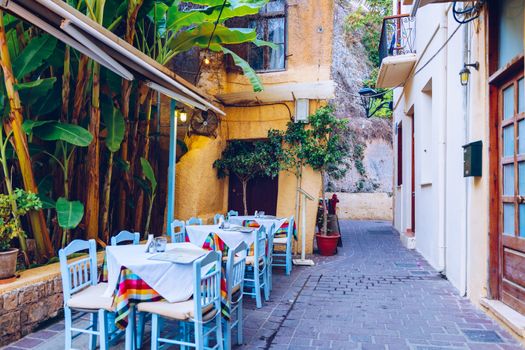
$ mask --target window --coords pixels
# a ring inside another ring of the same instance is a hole
[[[248,61],[252,67],[257,71],[266,71],[281,70],[285,69],[285,64],[286,52],[285,48],[286,36],[286,0],[271,0],[268,4],[264,6],[258,15],[251,18],[248,26],[255,29],[257,34],[257,39],[268,41],[273,43],[278,46],[275,49],[267,46],[258,47],[252,44],[248,52]]]
[[[499,43],[498,68],[502,68],[515,57],[523,53],[524,49],[524,20],[524,0],[497,0],[499,19]]]
[[[403,182],[403,134],[402,123],[400,122],[397,127],[397,186],[401,186]]]

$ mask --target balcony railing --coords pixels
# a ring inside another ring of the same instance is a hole
[[[390,16],[384,18],[382,28],[379,47],[379,55],[381,63],[385,57],[390,56],[404,55],[410,53],[415,53],[415,37],[416,33],[415,18],[407,14],[402,14],[398,15]]]

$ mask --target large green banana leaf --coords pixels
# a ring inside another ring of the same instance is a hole
[[[77,201],[68,201],[65,197],[60,197],[56,202],[55,208],[56,207],[58,222],[59,226],[65,229],[72,229],[78,226],[82,219],[84,214],[84,206],[81,202]]]
[[[49,91],[53,88],[56,81],[55,77],[49,78],[35,80],[30,82],[18,83],[14,85],[15,90],[17,90],[21,99],[24,104],[29,105],[33,105],[40,97],[48,95]]]
[[[93,141],[93,137],[89,131],[81,126],[57,122],[50,122],[42,125],[33,127],[33,134],[39,138],[46,141],[55,141],[60,140],[76,146],[86,147]]]
[[[111,101],[106,101],[102,103],[102,110],[103,118],[106,128],[106,133],[105,144],[110,152],[117,152],[120,148],[122,142],[124,138],[125,128],[125,122],[120,110],[114,107]]]
[[[221,47],[222,51],[226,54],[231,55],[236,66],[240,67],[245,75],[249,80],[252,85],[255,92],[259,92],[263,90],[263,85],[259,77],[253,69],[249,64],[249,63],[232,51],[225,47]]]
[[[55,49],[57,43],[57,39],[50,35],[45,34],[31,39],[28,44],[20,54],[20,55],[13,60],[13,70],[17,80],[21,81],[25,76],[33,72],[43,64],[45,60],[49,58]]]
[[[153,169],[150,164],[148,160],[142,157],[141,157],[140,161],[141,163],[142,171],[144,175],[148,180],[150,184],[151,188],[151,193],[155,193],[157,185],[157,182]]]

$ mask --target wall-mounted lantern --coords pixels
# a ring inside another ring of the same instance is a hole
[[[178,108],[174,110],[175,118],[176,119],[180,119],[181,122],[184,123],[187,121],[187,112],[183,109]]]
[[[468,67],[473,67],[476,71],[479,70],[479,62],[474,62],[476,63],[470,63],[472,64],[465,63],[463,67],[459,73],[460,77],[460,82],[462,86],[467,86],[469,82],[469,78],[471,73]]]
[[[376,107],[372,109],[373,105],[373,101],[376,99],[381,99],[385,95],[386,91],[378,93],[377,91],[368,87],[366,87],[359,90],[359,94],[361,98],[361,105],[365,108],[366,114],[367,119],[371,117],[376,113],[383,108],[388,107],[391,111],[393,107],[392,101],[384,101]]]

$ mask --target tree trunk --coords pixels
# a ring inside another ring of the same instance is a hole
[[[122,90],[121,109],[125,122],[125,132],[123,141],[121,147],[120,156],[123,162],[128,162],[129,136],[129,121],[130,99],[132,83],[124,78],[122,81]],[[134,38],[136,33],[136,22],[139,11],[143,3],[143,0],[136,1],[129,1],[128,6],[126,24],[126,30],[125,39],[127,43],[133,45]],[[121,181],[119,185],[119,204],[118,225],[119,229],[123,229],[125,227],[126,217],[126,190],[130,188],[131,178],[127,172],[123,172],[122,179],[126,182],[124,183]]]
[[[66,45],[65,50],[64,59],[64,63],[62,81],[62,98],[61,119],[62,122],[67,122],[68,120],[69,105],[70,85],[70,47]]]
[[[103,237],[105,243],[109,242],[110,232],[109,225],[109,221],[110,201],[111,195],[110,197],[113,166],[114,153],[110,152],[109,156],[108,165],[108,169],[105,178],[103,190],[104,200],[102,209],[102,213],[101,228],[103,231]]]
[[[100,91],[100,65],[94,62],[93,67],[92,94],[90,120],[88,128],[93,137],[93,141],[88,147],[86,161],[87,176],[86,177],[86,187],[87,191],[85,219],[87,235],[87,239],[94,239],[98,238],[99,228],[100,170],[100,146],[99,142],[100,116],[100,107],[99,103]]]
[[[38,193],[37,185],[34,176],[28,146],[26,135],[22,128],[23,119],[20,99],[18,93],[14,88],[15,80],[12,69],[3,19],[4,12],[0,10],[0,64],[2,67],[6,91],[11,109],[9,118],[4,119],[3,123],[7,134],[11,131],[13,132],[13,147],[17,155],[18,160],[23,179],[24,186],[27,192]],[[43,211],[32,211],[28,213],[29,219],[34,237],[36,241],[38,252],[41,257],[49,257],[53,256],[53,251]]]
[[[146,119],[145,128],[143,132],[144,144],[142,152],[142,157],[148,160],[149,152],[149,135],[151,119],[152,107],[152,90],[148,90],[148,96],[146,102]],[[144,191],[140,188],[136,202],[136,203],[135,230],[138,230],[140,233],[140,229],[143,219],[144,195]],[[138,159],[139,157],[135,155],[132,159]],[[144,174],[142,174],[140,178],[145,179]],[[137,142],[138,145],[138,139]],[[137,149],[138,152],[138,146]]]
[[[243,191],[243,199],[244,215],[246,216],[248,215],[247,200],[247,188],[248,180],[242,179],[241,180]]]
[[[324,183],[325,185],[325,174],[324,170],[321,171],[322,183],[322,197],[323,217],[323,228],[321,233],[322,235],[326,235],[328,234],[327,229],[327,216],[326,197],[326,193]]]

